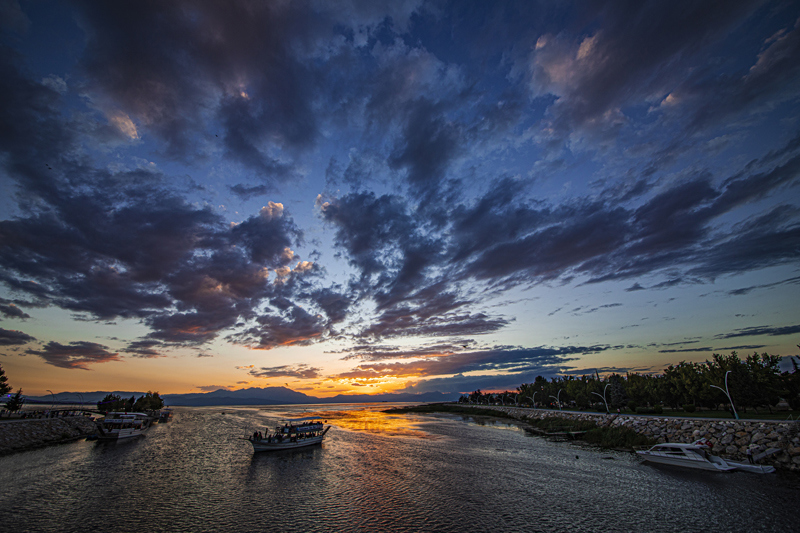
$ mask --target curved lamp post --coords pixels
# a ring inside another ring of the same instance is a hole
[[[732,407],[733,412],[735,419],[739,420],[738,414],[735,409],[735,407],[731,397],[728,390],[728,374],[732,372],[730,370],[725,373],[725,387],[724,391],[721,387],[710,385],[711,387],[716,388],[720,390],[725,393]]]
[[[55,396],[51,390],[47,389],[48,393],[49,391],[50,393],[53,398],[53,402],[50,409],[54,409],[55,404],[56,400]]]
[[[610,383],[605,386],[602,397],[599,393],[593,392],[592,393],[602,398],[605,404],[607,412],[607,414],[610,413],[606,399],[606,390]]]
[[[533,395],[530,397],[529,397],[532,401],[532,406],[534,410],[535,408],[535,396],[538,391],[534,391]]]
[[[557,396],[552,396],[552,395],[549,397],[556,399],[558,404],[559,410],[562,410],[560,400],[560,394],[563,390],[564,389],[560,389]]]

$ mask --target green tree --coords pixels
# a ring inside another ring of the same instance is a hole
[[[607,398],[609,405],[613,408],[619,408],[625,406],[628,400],[625,391],[623,378],[617,374],[612,374],[608,380],[610,385],[608,389]]]
[[[158,392],[155,393],[148,391],[145,395],[136,400],[132,406],[132,410],[137,411],[148,411],[153,410],[153,411],[161,409],[164,405],[163,401],[160,397]]]
[[[760,355],[754,353],[745,359],[744,364],[747,368],[748,372],[748,384],[753,390],[753,396],[754,402],[751,406],[755,409],[762,406],[766,406],[772,413],[771,407],[775,405],[780,401],[781,391],[781,385],[779,365],[781,358],[780,356],[772,356],[765,352]]]
[[[7,382],[7,378],[4,371],[0,365],[0,396],[4,396],[12,390],[11,386]]]
[[[119,411],[125,410],[125,402],[120,396],[109,393],[102,400],[97,403],[98,410],[106,412]]]
[[[800,409],[800,366],[793,356],[790,356],[791,363],[793,368],[792,372],[787,371],[781,374],[781,385],[787,400],[791,408],[795,410]]]
[[[24,399],[22,396],[22,389],[20,388],[14,396],[7,400],[6,405],[6,409],[11,412],[15,412],[20,410],[24,403]]]

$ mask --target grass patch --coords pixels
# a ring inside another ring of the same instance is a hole
[[[596,445],[605,448],[619,448],[630,449],[636,446],[652,446],[657,442],[626,427],[608,427],[606,428],[596,427],[581,436],[581,439],[590,444]]]
[[[549,433],[553,433],[571,431],[588,431],[598,428],[594,422],[588,421],[571,420],[559,417],[547,417],[543,419],[532,419],[526,420],[527,423],[536,428]]]

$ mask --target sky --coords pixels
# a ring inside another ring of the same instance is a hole
[[[768,354],[797,356],[800,340],[800,6],[797,2],[611,1],[288,1],[64,2],[1,0],[0,7],[0,363],[13,387],[32,395],[66,391],[128,390],[173,393],[279,386],[312,395],[510,390],[537,377],[660,371],[681,361],[706,361],[713,353]]]

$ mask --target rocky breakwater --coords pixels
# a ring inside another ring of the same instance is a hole
[[[703,438],[713,444],[713,453],[733,460],[746,461],[747,448],[752,448],[754,455],[764,454],[760,464],[770,464],[778,468],[800,471],[800,421],[734,420],[665,417],[557,411],[496,406],[490,408],[500,411],[513,418],[521,420],[559,417],[570,420],[589,420],[601,427],[625,427],[659,442],[680,442],[689,443]]]
[[[73,416],[45,419],[8,420],[0,422],[0,455],[7,454],[59,443],[67,442],[96,433],[96,426],[90,417],[82,416]]]

